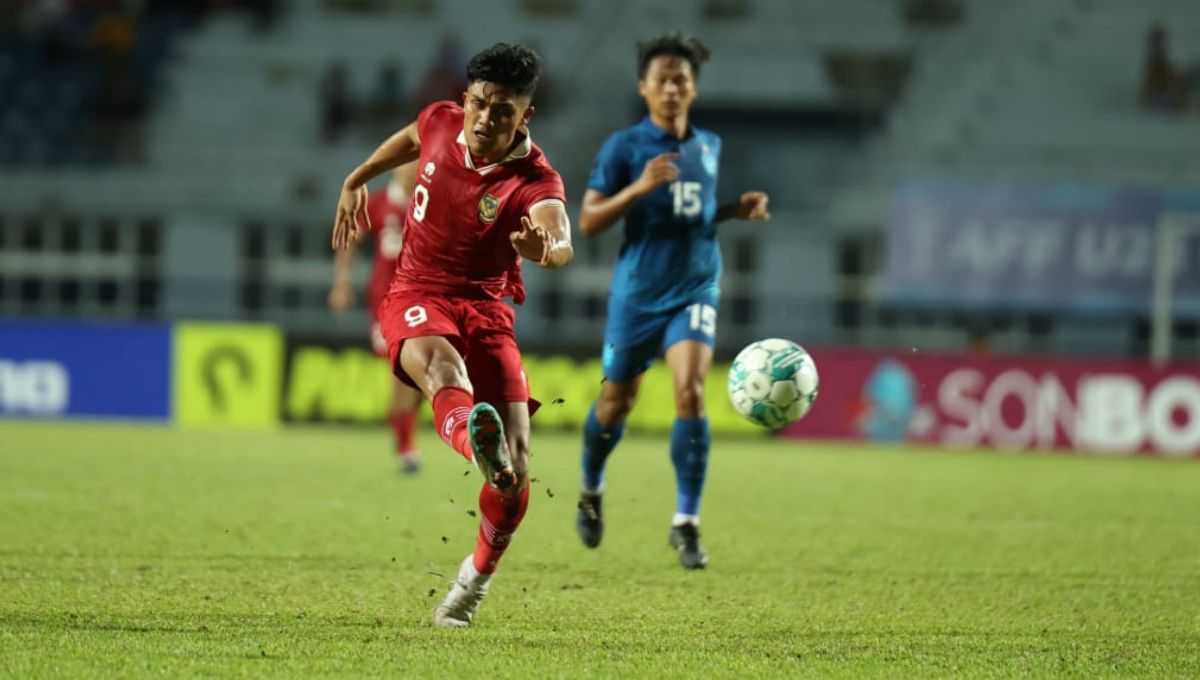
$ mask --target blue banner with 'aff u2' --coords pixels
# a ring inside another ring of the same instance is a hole
[[[895,191],[888,220],[885,278],[886,295],[893,302],[1093,312],[1144,313],[1149,309],[1155,267],[1159,221],[1168,214],[1200,216],[1200,194],[1071,185],[1027,185],[946,180],[914,180],[900,184]],[[1200,316],[1200,234],[1175,240],[1171,249],[1176,314]]]

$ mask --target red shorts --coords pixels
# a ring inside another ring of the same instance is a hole
[[[529,401],[529,389],[513,330],[515,312],[500,300],[459,298],[427,293],[392,293],[385,298],[379,309],[379,321],[387,346],[389,360],[397,377],[407,385],[418,387],[399,365],[400,351],[405,339],[438,335],[447,338],[464,359],[476,401],[494,403]]]

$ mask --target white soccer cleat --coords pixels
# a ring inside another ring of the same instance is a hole
[[[447,595],[434,611],[433,622],[435,626],[444,628],[453,627],[459,628],[469,626],[478,606],[487,592],[491,576],[478,573],[473,564],[473,555],[469,554],[462,563],[458,574]]]

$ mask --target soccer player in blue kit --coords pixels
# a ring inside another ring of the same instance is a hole
[[[704,405],[704,383],[712,361],[722,261],[716,234],[716,223],[730,219],[769,219],[767,194],[753,191],[741,194],[736,202],[718,207],[716,195],[721,139],[714,133],[689,125],[689,110],[696,96],[696,79],[709,51],[696,39],[683,33],[672,33],[638,44],[638,89],[650,112],[643,121],[610,135],[594,161],[582,207],[580,226],[585,237],[602,233],[624,217],[624,236],[610,289],[602,362],[605,381],[585,423],[582,454],[583,486],[576,523],[582,542],[593,549],[600,544],[603,530],[602,503],[605,462],[621,438],[626,418],[634,405],[642,378],[656,356],[663,352],[673,378],[676,416],[670,439],[670,454],[676,475],[677,503],[669,537],[683,567],[696,570],[707,565],[707,554],[699,542],[699,508],[710,446],[710,433]]]

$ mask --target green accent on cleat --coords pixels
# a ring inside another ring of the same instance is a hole
[[[485,402],[481,402],[471,409],[468,419],[468,432],[475,464],[484,475],[488,483],[501,491],[516,485],[518,479],[507,453],[507,444],[502,420],[495,408]]]

